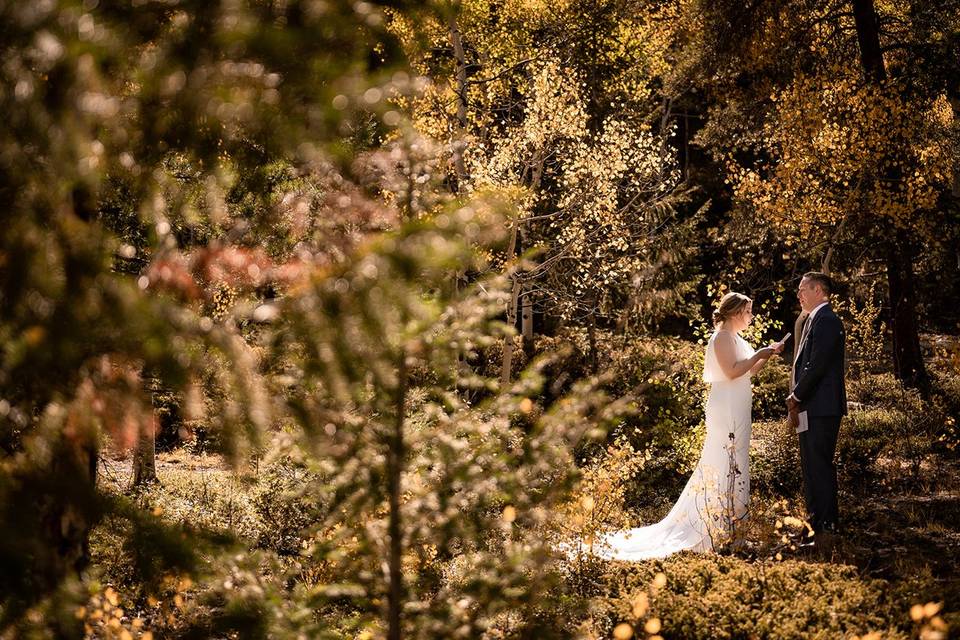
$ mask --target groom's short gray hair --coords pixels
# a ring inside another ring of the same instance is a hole
[[[810,280],[819,286],[823,291],[825,295],[830,295],[833,288],[833,284],[832,280],[828,274],[816,271],[812,271],[804,274],[803,278]]]

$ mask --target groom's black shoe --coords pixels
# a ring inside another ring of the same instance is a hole
[[[817,534],[818,544],[822,550],[828,553],[832,553],[837,548],[840,538],[840,527],[835,523],[830,523],[824,525]]]
[[[836,522],[829,522],[821,525],[821,527],[816,531],[826,533],[830,535],[838,535],[842,532],[839,526]]]
[[[839,535],[839,528],[833,523],[827,525],[823,525],[819,527],[814,531],[814,535],[806,537],[801,541],[797,543],[798,550],[804,553],[816,553],[818,556],[831,555],[837,546]]]
[[[817,546],[817,540],[815,536],[805,538],[801,541],[796,544],[797,548],[801,550],[814,550]]]
[[[811,532],[805,535],[796,545],[798,549],[806,551],[816,550],[821,551],[833,549],[838,533],[838,527],[834,524],[820,526],[816,528]]]

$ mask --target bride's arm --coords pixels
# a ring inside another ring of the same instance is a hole
[[[760,361],[755,364],[750,370],[750,374],[753,375],[763,368],[772,356],[773,354],[782,352],[783,348],[783,342],[778,342],[776,343],[772,343],[767,347],[759,351],[767,353],[766,355],[762,355]]]
[[[751,375],[755,374],[762,369],[769,360],[769,356],[768,358],[763,358],[753,366],[750,370]]]
[[[726,331],[720,331],[715,338],[714,345],[718,362],[725,375],[732,380],[750,372],[756,367],[761,367],[771,354],[769,348],[761,349],[748,359],[737,360],[737,350],[734,335]]]

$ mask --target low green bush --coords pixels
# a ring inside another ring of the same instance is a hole
[[[158,429],[155,442],[157,450],[169,450],[181,442],[185,433],[181,400],[178,394],[158,385],[155,380],[150,379],[149,384],[152,391],[151,396],[154,409],[158,422]]]
[[[960,371],[950,366],[934,366],[929,369],[933,396],[941,402],[944,412],[956,418],[960,418]]]
[[[627,417],[609,437],[623,437],[636,449],[647,453],[650,457],[643,471],[626,495],[628,507],[639,509],[657,502],[665,495],[678,495],[699,457],[704,435],[704,405],[706,386],[702,380],[703,346],[682,340],[662,338],[631,341],[619,349],[612,347],[604,357],[613,372],[607,392],[613,397],[631,394],[637,397],[638,412]]]
[[[752,413],[754,421],[782,419],[786,417],[786,397],[788,393],[790,374],[790,366],[785,360],[779,357],[774,357],[756,374],[752,377],[753,399]]]
[[[640,563],[611,563],[602,580],[596,583],[598,593],[592,600],[592,614],[599,633],[606,638],[617,624],[624,622],[642,629],[648,619],[657,618],[664,638],[717,640],[727,638],[762,638],[772,640],[807,638],[833,639],[879,631],[885,639],[905,639],[910,637],[911,622],[908,613],[912,600],[882,579],[864,579],[854,566],[789,561],[749,562],[733,557],[685,552],[663,560]],[[661,589],[654,584],[660,572],[667,578]],[[638,606],[638,600],[649,602],[649,607]]]
[[[846,386],[849,401],[868,407],[882,407],[906,411],[911,410],[922,410],[924,404],[918,391],[905,388],[891,373],[880,373],[878,374],[865,374],[858,377],[848,377]]]
[[[136,492],[135,499],[146,509],[153,510],[166,521],[212,532],[225,534],[246,541],[256,541],[263,525],[254,508],[248,483],[227,469],[197,469],[186,467],[182,469],[164,469],[160,476],[160,483],[152,484]]]
[[[638,412],[624,420],[608,437],[609,443],[621,437],[636,449],[650,455],[643,471],[626,491],[627,508],[639,511],[659,505],[665,495],[677,496],[698,460],[705,432],[704,409],[707,387],[702,378],[704,344],[669,338],[621,340],[604,334],[598,342],[600,369],[611,376],[605,390],[612,398],[632,394],[637,398]],[[800,476],[796,441],[779,438],[766,444],[760,462],[761,470],[760,487],[771,493],[783,495],[799,490]],[[782,358],[774,358],[753,379],[754,421],[775,421],[785,418],[785,399],[789,382],[789,366]],[[570,332],[563,337],[553,338],[543,347],[565,339],[574,345],[572,370],[584,374],[588,350],[584,333]]]
[[[664,493],[679,492],[698,457],[703,435],[703,403],[705,386],[702,380],[703,346],[673,338],[645,338],[616,336],[605,330],[597,330],[597,374],[605,380],[601,389],[611,398],[633,397],[636,409],[607,434],[606,446],[620,441],[649,456],[646,468],[629,486],[625,500],[628,508],[641,509],[661,499]],[[550,381],[543,392],[548,397],[561,395],[575,380],[591,375],[590,342],[584,329],[568,328],[551,337],[538,337],[537,352],[562,354],[544,371]],[[587,464],[606,451],[606,447],[585,443],[575,451],[578,463]]]
[[[951,428],[950,417],[945,413],[943,401],[935,395],[925,398],[919,391],[906,388],[891,373],[865,375],[848,382],[848,395],[853,404],[841,430],[838,446],[838,456],[846,466],[856,471],[876,470],[876,463],[884,456],[898,462],[895,468],[900,468],[904,462],[913,477],[917,477],[923,460],[948,439],[944,434]]]
[[[750,454],[750,469],[751,491],[763,496],[774,497],[791,497],[799,494],[802,489],[802,475],[799,454],[798,436],[787,427],[784,420],[754,422]]]
[[[835,460],[842,485],[855,481],[859,483],[879,472],[878,463],[883,456],[922,456],[930,449],[923,437],[909,434],[912,423],[910,417],[903,412],[886,408],[866,408],[852,411],[841,423]],[[769,497],[793,497],[802,493],[802,471],[799,454],[799,440],[797,434],[788,428],[784,420],[754,422],[750,456],[751,489],[761,495]]]
[[[271,550],[282,556],[291,556],[299,553],[308,535],[307,529],[318,521],[316,497],[305,491],[313,477],[301,466],[282,458],[260,467],[253,475],[240,475],[226,469],[204,471],[167,469],[161,474],[161,484],[153,485],[139,492],[136,499],[152,508],[158,508],[166,520],[234,536],[257,548]]]
[[[953,365],[932,366],[930,370],[931,382],[931,389],[933,400],[943,416],[939,431],[936,435],[934,444],[938,451],[955,456],[960,454],[960,372]]]
[[[313,479],[312,475],[301,466],[285,461],[279,461],[262,470],[251,500],[253,509],[258,518],[257,546],[274,551],[280,555],[295,555],[299,553],[307,540],[308,528],[317,523],[319,516],[315,497],[304,491]]]
[[[892,447],[896,447],[895,435],[904,431],[904,423],[909,423],[909,417],[902,412],[885,408],[869,408],[851,412],[842,423],[837,445],[836,463],[840,472],[845,475],[856,476],[876,471],[876,464],[880,456]]]

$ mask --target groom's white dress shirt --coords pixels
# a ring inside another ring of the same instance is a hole
[[[795,368],[801,352],[809,335],[814,317],[818,311],[829,303],[827,300],[813,309],[806,320],[800,346],[797,351],[797,355],[793,364]],[[809,426],[807,411],[799,412],[799,422],[795,432],[800,433],[808,430]],[[800,400],[791,392],[790,397],[799,402]]]

